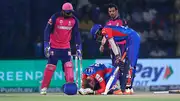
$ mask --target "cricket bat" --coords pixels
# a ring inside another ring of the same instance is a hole
[[[120,68],[121,67],[117,66],[113,74],[113,76],[112,74],[107,84],[106,85],[105,92],[101,94],[106,95],[107,95],[108,91],[109,93],[110,87],[113,81],[116,76],[116,75],[118,72]],[[122,55],[121,61],[123,61],[124,60],[126,56],[126,52],[124,52],[123,57]]]

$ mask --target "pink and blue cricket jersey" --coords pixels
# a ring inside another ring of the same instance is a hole
[[[135,67],[136,65],[139,52],[140,44],[140,37],[138,33],[132,29],[127,27],[121,26],[105,26],[102,30],[102,34],[106,36],[107,39],[113,38],[115,42],[118,42],[122,40],[126,40],[126,48],[128,48],[127,52],[128,56],[128,58],[132,67]]]

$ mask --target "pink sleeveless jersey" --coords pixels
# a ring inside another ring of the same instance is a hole
[[[70,48],[70,42],[71,38],[72,30],[75,24],[75,20],[74,18],[70,18],[64,19],[64,17],[58,17],[56,20],[53,31],[50,35],[50,44],[52,48],[65,49]]]

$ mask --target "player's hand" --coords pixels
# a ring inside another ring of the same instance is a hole
[[[50,53],[50,47],[49,42],[44,42],[44,53],[45,57],[49,58],[50,54],[49,51]]]
[[[82,48],[81,45],[76,45],[77,52],[76,50],[76,52],[79,58],[80,57],[81,59],[82,55],[82,51],[81,53]]]
[[[102,52],[104,51],[104,46],[102,44],[99,49],[101,53]]]
[[[118,66],[119,66],[119,64],[121,60],[121,58],[119,54],[115,56],[115,65]]]
[[[96,93],[90,88],[86,88],[86,91],[87,95],[94,95]]]
[[[124,67],[124,63],[125,62],[121,61],[121,59],[120,55],[116,55],[115,58],[115,65],[116,67],[119,66],[122,68]]]
[[[94,91],[92,89],[88,88],[85,89],[81,88],[80,88],[79,92],[78,90],[79,94],[83,95],[87,95],[94,94]]]
[[[80,88],[78,92],[78,93],[82,95],[86,95],[85,89],[81,88]]]
[[[77,52],[78,57],[80,57],[81,59],[82,55],[81,50],[78,49],[76,52]]]

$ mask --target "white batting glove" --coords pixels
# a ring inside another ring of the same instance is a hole
[[[79,94],[83,95],[94,94],[94,91],[92,89],[88,88],[85,89],[81,88],[80,88],[79,92],[78,90]]]
[[[85,89],[81,88],[80,88],[78,92],[80,93],[78,94],[85,95],[86,95]]]
[[[90,88],[86,88],[85,90],[86,94],[94,94],[94,91]]]

